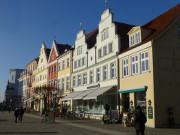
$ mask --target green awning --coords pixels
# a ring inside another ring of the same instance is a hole
[[[129,93],[136,92],[145,91],[146,89],[146,87],[144,86],[142,87],[136,88],[124,89],[120,89],[119,92],[122,93]]]

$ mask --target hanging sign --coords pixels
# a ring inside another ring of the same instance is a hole
[[[148,109],[148,117],[149,119],[153,119],[153,110],[152,106],[149,106]]]

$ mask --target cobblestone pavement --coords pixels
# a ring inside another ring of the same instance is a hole
[[[36,135],[42,134],[43,135],[48,134],[53,135],[57,135],[61,134],[66,135],[77,135],[75,134],[82,135],[135,135],[135,129],[132,127],[124,127],[120,124],[108,124],[102,125],[100,120],[85,120],[87,119],[79,120],[65,120],[58,118],[56,118],[56,123],[54,124],[46,124],[41,122],[42,119],[40,115],[30,114],[25,113],[23,120],[23,123],[17,122],[19,123],[14,123],[14,119],[13,112],[10,113],[6,112],[0,112],[0,135],[14,134],[21,135],[25,135],[29,134]],[[164,129],[160,128],[156,129],[152,128],[146,128],[145,133],[147,135],[180,135],[180,129]]]

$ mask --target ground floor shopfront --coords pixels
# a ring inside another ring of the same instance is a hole
[[[67,104],[68,108],[69,111],[69,109],[72,111],[77,111],[75,110],[83,111],[91,117],[95,117],[100,118],[105,114],[105,110],[104,107],[107,103],[111,110],[115,110],[117,109],[118,101],[118,97],[119,97],[116,86],[107,86],[109,87],[104,87],[82,91],[73,92],[68,95],[60,100],[60,102],[63,102],[63,104]]]

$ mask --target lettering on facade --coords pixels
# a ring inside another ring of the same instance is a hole
[[[87,89],[91,89],[95,88],[100,87],[100,84],[96,84],[98,85],[95,85],[87,87]]]

